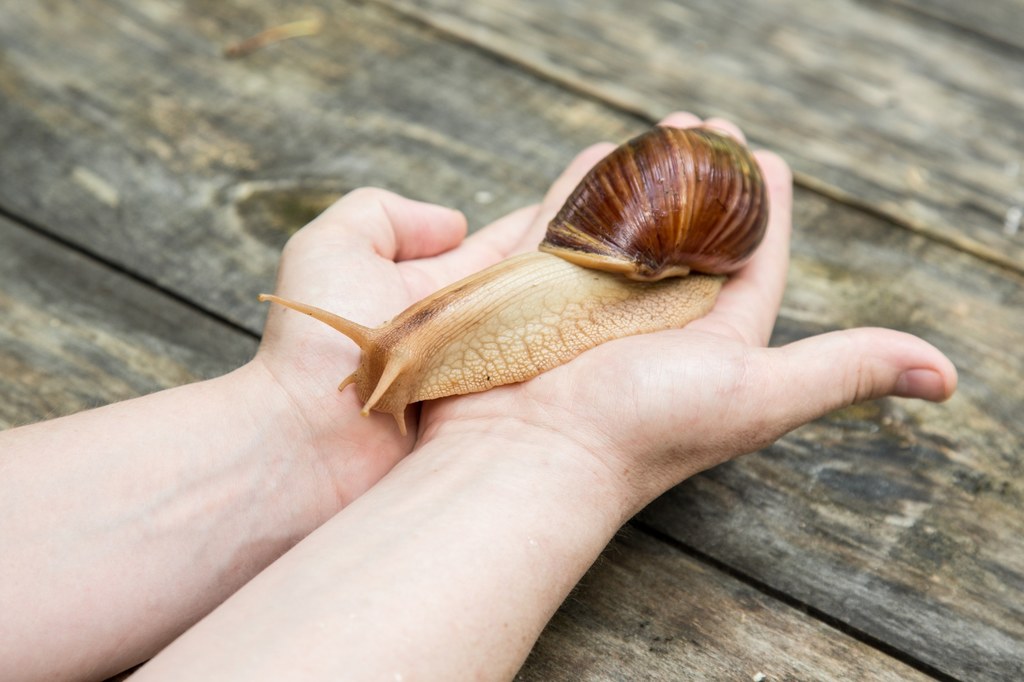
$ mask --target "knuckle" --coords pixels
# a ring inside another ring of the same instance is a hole
[[[879,384],[877,374],[869,357],[862,354],[853,364],[847,374],[847,389],[844,393],[846,400],[846,406],[860,403],[875,398],[878,394]]]

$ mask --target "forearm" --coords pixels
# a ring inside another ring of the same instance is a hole
[[[0,667],[22,679],[80,676],[104,677],[148,657],[286,550],[314,526],[308,509],[286,506],[286,500],[310,499],[316,491],[303,489],[312,478],[289,448],[299,429],[282,396],[269,392],[254,396],[260,383],[247,367],[234,374],[0,434]]]
[[[301,670],[304,679],[509,679],[515,673],[550,616],[624,521],[628,508],[604,472],[593,468],[593,459],[549,434],[530,440],[521,431],[515,440],[435,440],[410,456],[375,487],[301,543],[142,669],[140,679],[281,679]]]

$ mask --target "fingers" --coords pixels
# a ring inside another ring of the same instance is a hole
[[[705,124],[697,115],[687,112],[673,112],[659,121],[658,125],[666,127],[683,128],[683,129],[697,127]]]
[[[457,253],[462,257],[487,259],[487,265],[511,255],[522,239],[524,233],[536,220],[540,207],[538,203],[514,211],[502,217],[472,234],[453,254]]]
[[[333,238],[349,249],[369,248],[385,259],[399,261],[428,257],[450,250],[459,244],[465,236],[467,228],[466,219],[461,212],[437,205],[409,199],[385,190],[374,188],[361,188],[349,193],[333,205],[309,226],[323,238],[325,232],[331,232]]]
[[[762,391],[760,408],[768,424],[777,423],[793,428],[837,409],[867,400],[888,396],[916,398],[937,402],[947,400],[956,389],[957,375],[955,367],[938,349],[913,335],[886,329],[863,328],[824,334],[798,341],[781,348],[764,351],[765,373],[760,378]]]
[[[730,121],[720,118],[710,118],[703,122],[703,126],[730,135],[746,145],[747,142],[746,137],[739,127]]]
[[[404,269],[415,268],[425,280],[423,285],[428,293],[492,265],[509,256],[518,245],[525,231],[534,221],[539,209],[538,204],[514,211],[471,235],[456,248],[432,258],[403,263]]]
[[[752,259],[725,284],[711,322],[724,322],[732,334],[753,345],[762,346],[768,343],[784,292],[789,261],[790,242],[792,229],[792,175],[785,161],[771,152],[760,151],[755,154],[764,176],[767,187],[770,213],[765,237]]]
[[[730,135],[746,145],[747,140],[741,129],[732,122],[722,118],[715,117],[704,120],[689,112],[673,112],[661,120],[658,125],[669,127],[683,128],[702,127],[709,128]]]
[[[438,205],[407,199],[398,195],[388,193],[379,203],[386,214],[395,238],[394,260],[401,261],[434,256],[454,248],[463,241],[467,232],[467,222],[465,216],[459,211]]]

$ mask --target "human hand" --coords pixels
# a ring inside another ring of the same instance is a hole
[[[520,236],[513,226],[533,220],[538,207],[527,207],[464,240],[467,221],[458,211],[405,198],[380,189],[366,188],[347,194],[289,240],[281,257],[276,294],[322,307],[366,326],[376,327],[412,303],[451,282],[490,265],[508,255]],[[260,349],[246,370],[256,377],[262,389],[282,393],[291,404],[302,451],[307,452],[329,498],[315,502],[329,516],[381,479],[412,447],[416,430],[415,408],[408,410],[409,436],[402,436],[389,415],[374,413],[363,419],[355,390],[337,391],[338,382],[357,367],[360,350],[334,331],[295,312],[274,305],[269,313]]]
[[[424,407],[421,423],[423,443],[441,437],[533,439],[569,449],[591,469],[603,470],[611,486],[621,491],[631,513],[686,477],[732,458],[766,446],[794,428],[835,409],[864,400],[893,395],[939,401],[950,397],[956,385],[956,371],[937,349],[911,335],[884,329],[858,329],[820,335],[775,349],[766,348],[785,286],[791,224],[791,175],[784,161],[773,154],[759,151],[756,155],[769,187],[771,214],[767,237],[751,261],[727,281],[712,312],[682,329],[625,338],[596,347],[569,363],[525,383],[498,388],[485,393],[432,402]],[[548,219],[589,166],[612,146],[594,147],[572,164],[545,200],[545,207],[525,230],[524,242],[536,245]],[[675,114],[662,123],[688,128],[702,123],[690,114]],[[726,121],[710,120],[705,124],[743,139],[741,131]]]

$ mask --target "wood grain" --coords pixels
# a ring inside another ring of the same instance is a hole
[[[8,3],[0,7],[0,148],[19,151],[0,155],[0,207],[257,332],[266,313],[254,296],[272,285],[278,254],[286,239],[333,199],[358,186],[380,185],[403,194],[463,209],[476,227],[539,197],[571,156],[600,135],[623,140],[639,123],[439,39],[431,33],[396,21],[390,12],[343,3],[333,6],[320,35],[273,45],[242,59],[225,60],[222,46],[302,14],[272,2],[214,3],[194,11],[187,2],[144,2]]]
[[[246,362],[255,351],[256,341],[251,335],[232,329],[191,308],[0,217],[0,337],[0,429],[23,424],[149,393],[160,389],[222,374]]]
[[[517,679],[522,681],[573,680],[751,680],[760,672],[769,680],[922,680],[930,678],[740,583],[639,532],[627,529],[604,553],[550,623]]]
[[[678,107],[734,119],[756,142],[786,154],[804,185],[875,212],[1005,266],[1024,271],[1024,168],[1024,61],[1020,54],[992,48],[957,29],[932,21],[927,26],[902,13],[880,12],[876,7],[849,0],[819,2],[736,0],[652,1],[638,10],[617,0],[504,3],[499,0],[465,3],[454,0],[379,0],[414,18],[585,94],[654,119]]]
[[[230,62],[221,59],[222,46],[296,17],[296,10],[267,1],[203,4],[143,2],[7,3],[0,15],[0,207],[200,306],[257,331],[265,314],[253,295],[271,284],[280,247],[289,234],[344,190],[370,183],[466,210],[475,226],[539,196],[576,150],[602,139],[620,140],[640,130],[644,122],[600,103],[608,100],[648,115],[683,106],[735,115],[765,143],[783,150],[809,177],[818,170],[827,191],[846,192],[877,212],[934,232],[934,220],[999,213],[974,202],[973,186],[951,187],[962,171],[937,160],[961,158],[977,142],[979,159],[1000,160],[1013,149],[1020,131],[985,143],[956,137],[948,150],[934,150],[916,125],[947,133],[951,120],[987,107],[994,116],[980,127],[1001,135],[1012,115],[979,76],[979,92],[926,115],[916,111],[935,99],[936,80],[906,80],[912,42],[897,51],[878,82],[918,86],[893,105],[899,114],[851,141],[829,135],[856,122],[872,89],[852,76],[830,89],[824,68],[847,53],[807,57],[794,82],[780,55],[767,55],[761,72],[725,53],[710,55],[707,64],[732,74],[717,93],[706,87],[666,38],[654,72],[679,71],[673,86],[639,96],[634,80],[619,78],[637,55],[625,50],[612,70],[601,47],[576,52],[587,68],[556,73],[524,36],[514,52],[500,36],[480,51],[374,5],[334,4],[321,35],[282,43]],[[1012,268],[1016,245],[999,242],[1004,270],[806,190],[797,195],[798,229],[790,287],[775,342],[858,324],[886,325],[921,334],[952,355],[962,373],[960,396],[944,407],[889,401],[839,413],[794,434],[769,451],[694,480],[651,507],[644,522],[823,612],[948,673],[973,680],[1011,677],[1019,670],[1022,614],[1021,480],[1022,280]],[[14,367],[57,366],[65,342],[74,391],[17,369],[2,375],[26,386],[7,422],[61,412],[187,379],[194,360],[158,372],[165,378],[103,380],[110,359],[89,365],[113,341],[48,341],[42,310],[57,309],[84,285],[76,278],[63,290],[64,266],[39,266],[0,278],[6,298],[8,280],[22,280],[29,305],[16,310],[3,348],[20,349]],[[723,7],[715,25],[735,44],[749,39],[758,26],[775,27],[775,51],[820,48],[813,8],[782,29],[775,3],[738,26],[736,6]],[[106,327],[131,329],[142,344],[175,338],[190,326],[137,316],[144,303],[111,305],[72,334],[80,340]],[[941,182],[909,195],[888,166],[923,154]],[[605,2],[589,6],[598,30],[615,34],[641,20]],[[918,31],[904,21],[873,42],[856,33],[831,36],[852,51],[862,44],[889,50],[893,31]],[[958,220],[948,241],[992,259],[968,220]],[[781,124],[769,117],[777,98],[799,100],[798,117]],[[921,55],[933,79],[935,49],[966,49],[942,34]],[[1003,64],[978,47],[956,77],[974,76],[973,64]],[[667,12],[662,31],[685,37],[678,9],[658,3]],[[857,6],[849,29],[824,22],[832,31],[863,30],[869,8]],[[735,97],[762,92],[758,110],[733,111]],[[879,167],[863,177],[849,167],[852,153]],[[904,140],[887,157],[872,146],[877,139]],[[780,93],[753,77],[779,69]],[[972,182],[984,183],[1007,169],[980,168]],[[219,347],[211,334],[195,340],[194,353]],[[850,111],[833,122],[843,86]],[[440,9],[418,19],[445,27]],[[546,80],[551,74],[595,101]],[[1009,90],[1019,76],[995,70]],[[592,635],[581,629],[576,657]],[[122,279],[113,278],[103,291],[120,291]],[[491,48],[509,51],[506,60],[489,57]],[[240,359],[207,364],[210,372]]]
[[[1019,0],[987,0],[983,2],[965,3],[954,0],[882,0],[880,4],[883,8],[887,5],[909,9],[921,16],[934,18],[975,34],[998,49],[1000,43],[1010,48],[1024,49],[1024,32],[1020,31],[1024,23],[1024,4]]]

